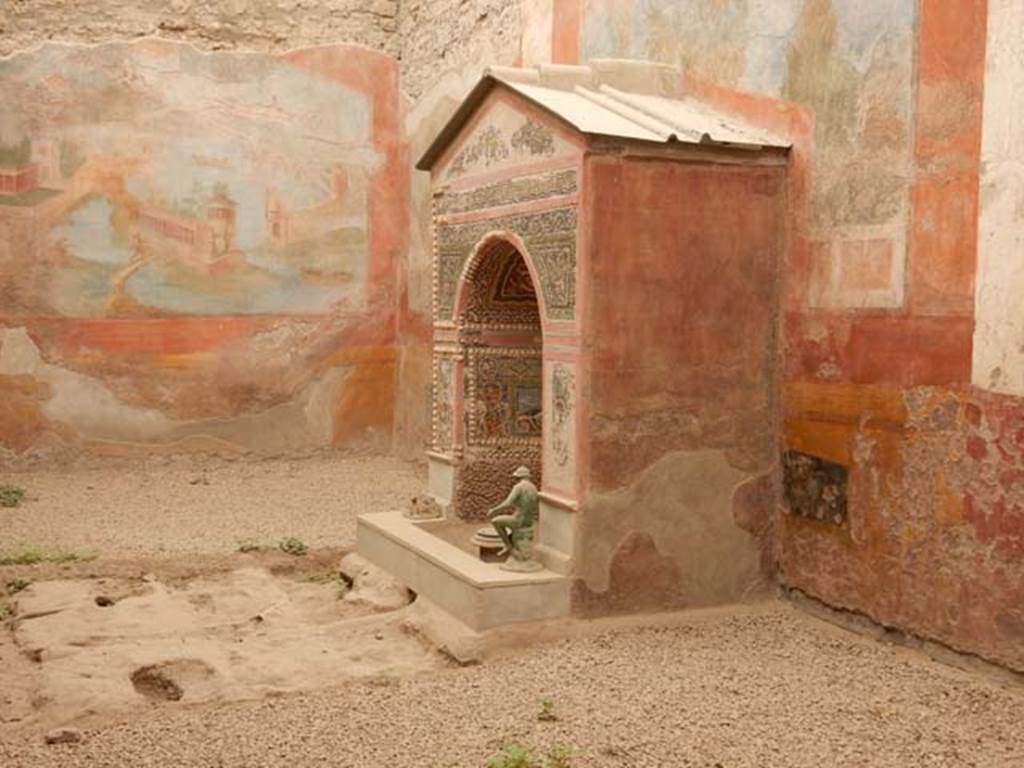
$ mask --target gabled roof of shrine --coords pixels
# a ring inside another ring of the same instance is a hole
[[[679,69],[635,60],[592,60],[588,66],[543,65],[535,68],[491,67],[459,107],[417,164],[420,170],[430,170],[467,122],[495,88],[505,87],[582,134],[656,143],[713,146],[753,150],[768,148],[789,149],[792,142],[714,108],[695,98],[677,95],[682,78]]]

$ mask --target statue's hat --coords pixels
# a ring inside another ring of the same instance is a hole
[[[525,466],[520,466],[512,473],[513,477],[522,479],[529,478],[531,474],[530,470]]]

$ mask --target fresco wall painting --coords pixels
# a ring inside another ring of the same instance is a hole
[[[1020,537],[1022,504],[1013,472],[968,484],[965,461],[1012,460],[1013,452],[992,447],[1006,439],[1005,419],[1017,410],[1017,376],[1012,288],[1017,282],[1015,191],[1019,186],[1006,161],[1020,138],[1012,123],[1014,96],[1005,89],[1021,71],[1010,53],[1020,33],[1018,5],[1006,0],[877,0],[851,4],[833,0],[773,0],[769,2],[562,0],[555,7],[580,8],[579,57],[632,56],[683,65],[686,90],[793,139],[789,185],[790,214],[783,298],[784,450],[777,460],[779,474],[793,451],[847,473],[845,522],[800,514],[799,491],[808,489],[806,476],[785,486],[790,498],[777,521],[780,579],[820,600],[1021,669],[1024,573],[1006,557]],[[979,238],[982,261],[975,298]],[[987,138],[982,155],[982,104]]]
[[[405,234],[397,119],[395,66],[384,56],[338,46],[274,57],[260,54],[202,53],[184,44],[144,41],[91,47],[50,45],[0,61],[0,76],[9,108],[0,117],[0,292],[5,333],[23,326],[46,363],[71,369],[113,393],[125,406],[168,418],[167,428],[134,435],[138,443],[171,441],[212,428],[226,438],[224,423],[202,425],[203,420],[249,417],[279,405],[321,381],[329,369],[348,377],[353,371],[330,344],[348,348],[380,377],[391,366],[392,300],[382,276],[391,273]],[[332,443],[337,436],[310,423],[311,435],[296,440],[303,448]],[[218,406],[195,401],[202,385],[220,394]],[[119,430],[85,428],[81,438],[113,438]],[[233,442],[239,449],[258,448],[257,434]],[[387,405],[374,427],[387,434]],[[351,400],[334,385],[328,399]],[[282,386],[268,383],[276,371],[287,377]],[[370,72],[380,73],[376,86],[366,86]],[[280,371],[291,362],[302,372]]]

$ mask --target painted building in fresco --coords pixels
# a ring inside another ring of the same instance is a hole
[[[86,47],[49,45],[0,60],[5,103],[18,105],[0,114],[0,437],[5,461],[91,451],[194,450],[276,451],[331,445],[368,445],[418,455],[431,439],[433,252],[431,182],[410,168],[488,65],[576,64],[611,58],[642,59],[680,67],[681,91],[789,139],[785,247],[778,278],[779,396],[768,404],[779,448],[762,487],[746,491],[772,498],[770,567],[780,581],[827,603],[1024,670],[1024,277],[1019,255],[1024,238],[1024,128],[1019,50],[1024,49],[1024,8],[1015,0],[687,0],[521,0],[459,37],[429,25],[400,22],[402,59],[338,45],[280,55],[197,52],[188,46],[154,41]],[[641,561],[636,544],[651,532],[639,525],[610,541],[606,567],[585,581],[595,601]],[[508,407],[494,396],[484,430],[532,429],[538,397],[525,386]],[[704,436],[732,425],[697,416],[665,428]],[[655,399],[630,405],[635,420],[657,420]],[[551,379],[539,395],[542,407],[567,385]],[[640,232],[630,244],[638,261],[651,246]],[[743,467],[751,457],[734,450],[728,466]]]

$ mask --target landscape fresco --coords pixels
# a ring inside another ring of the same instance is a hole
[[[364,307],[368,264],[368,198],[370,177],[382,162],[372,146],[372,107],[369,96],[286,61],[256,54],[204,54],[189,47],[152,41],[139,44],[92,47],[46,46],[34,54],[0,61],[0,77],[7,107],[0,114],[0,262],[4,265],[0,296],[6,314],[79,318],[202,315],[314,314]]]

